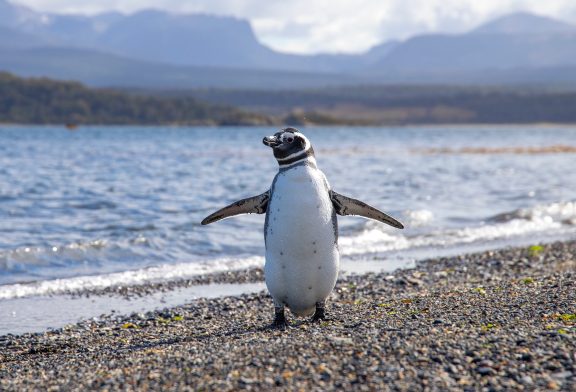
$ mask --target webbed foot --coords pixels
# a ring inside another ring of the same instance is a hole
[[[284,307],[276,307],[275,310],[275,316],[274,320],[270,326],[270,328],[274,329],[285,330],[288,326],[284,311]]]
[[[327,320],[325,313],[324,303],[316,303],[316,309],[311,321],[314,322],[324,321]]]

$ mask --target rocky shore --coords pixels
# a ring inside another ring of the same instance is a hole
[[[351,275],[340,279],[327,307],[328,321],[316,323],[290,317],[291,326],[285,331],[268,328],[273,316],[272,302],[266,293],[195,301],[185,306],[123,317],[109,316],[45,333],[0,336],[0,390],[12,391],[35,390],[270,390],[431,390],[576,390],[576,242],[559,242],[554,244],[502,250],[420,262],[416,268],[389,274]],[[261,279],[261,272],[257,270],[214,278],[206,277],[197,281],[253,281]],[[113,290],[106,293],[84,293],[88,295],[141,295],[147,291],[168,289],[161,286]]]

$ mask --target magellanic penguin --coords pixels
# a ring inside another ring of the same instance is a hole
[[[295,128],[286,128],[271,136],[265,137],[262,142],[271,148],[280,167],[269,190],[259,195],[238,201],[206,217],[201,223],[206,225],[231,216],[251,213],[266,214],[264,232],[266,253],[264,270],[267,287],[274,301],[275,315],[273,327],[286,328],[285,305],[295,314],[301,316],[313,315],[313,321],[325,319],[324,303],[335,286],[339,267],[338,230],[336,215],[356,215],[376,220],[400,229],[404,226],[392,217],[358,200],[341,195],[332,190],[324,174],[317,166],[313,149],[308,139]]]

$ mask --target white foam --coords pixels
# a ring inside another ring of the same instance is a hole
[[[137,270],[90,276],[82,276],[70,278],[50,280],[24,284],[15,284],[0,286],[0,300],[5,299],[56,294],[85,289],[96,289],[114,286],[126,286],[140,284],[148,282],[167,281],[185,278],[204,274],[246,269],[264,265],[263,257],[255,256],[240,259],[230,258],[224,258],[201,263],[166,264]]]
[[[518,217],[531,220],[546,219],[551,219],[555,221],[570,221],[576,219],[576,202],[560,202],[544,205],[540,205],[533,208],[518,210]]]
[[[535,233],[549,233],[555,231],[560,232],[576,218],[576,212],[575,203],[569,202],[537,206],[530,209],[519,210],[509,214],[500,214],[511,218],[502,222],[489,222],[478,226],[450,229],[444,229],[411,235],[391,229],[384,225],[368,223],[365,230],[353,236],[341,237],[339,241],[341,254],[345,256],[353,256],[428,247],[448,247],[469,244],[477,242],[499,240],[528,235]],[[431,221],[432,215],[423,210],[414,212],[408,215],[409,222],[413,220],[421,225]],[[408,230],[412,227],[408,224]]]
[[[408,238],[402,235],[394,235],[386,232],[380,228],[373,228],[364,231],[358,235],[347,237],[340,237],[339,244],[340,252],[342,256],[350,256],[354,255],[384,252],[388,251],[405,249],[411,246]]]
[[[420,227],[426,225],[433,220],[434,215],[431,211],[424,209],[422,210],[411,210],[405,211],[404,215],[406,219],[404,221],[407,227]]]

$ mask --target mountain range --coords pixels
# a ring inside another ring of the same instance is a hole
[[[430,34],[417,36],[403,41],[384,42],[359,55],[334,54],[298,55],[278,52],[259,42],[249,22],[238,18],[198,14],[173,14],[156,10],[145,10],[133,14],[107,13],[94,16],[49,14],[37,12],[12,2],[0,0],[0,69],[24,76],[41,76],[80,81],[93,86],[160,88],[222,87],[231,88],[296,88],[362,84],[417,83],[486,84],[502,83],[576,85],[576,27],[560,21],[526,13],[511,14],[492,21],[464,34]]]

